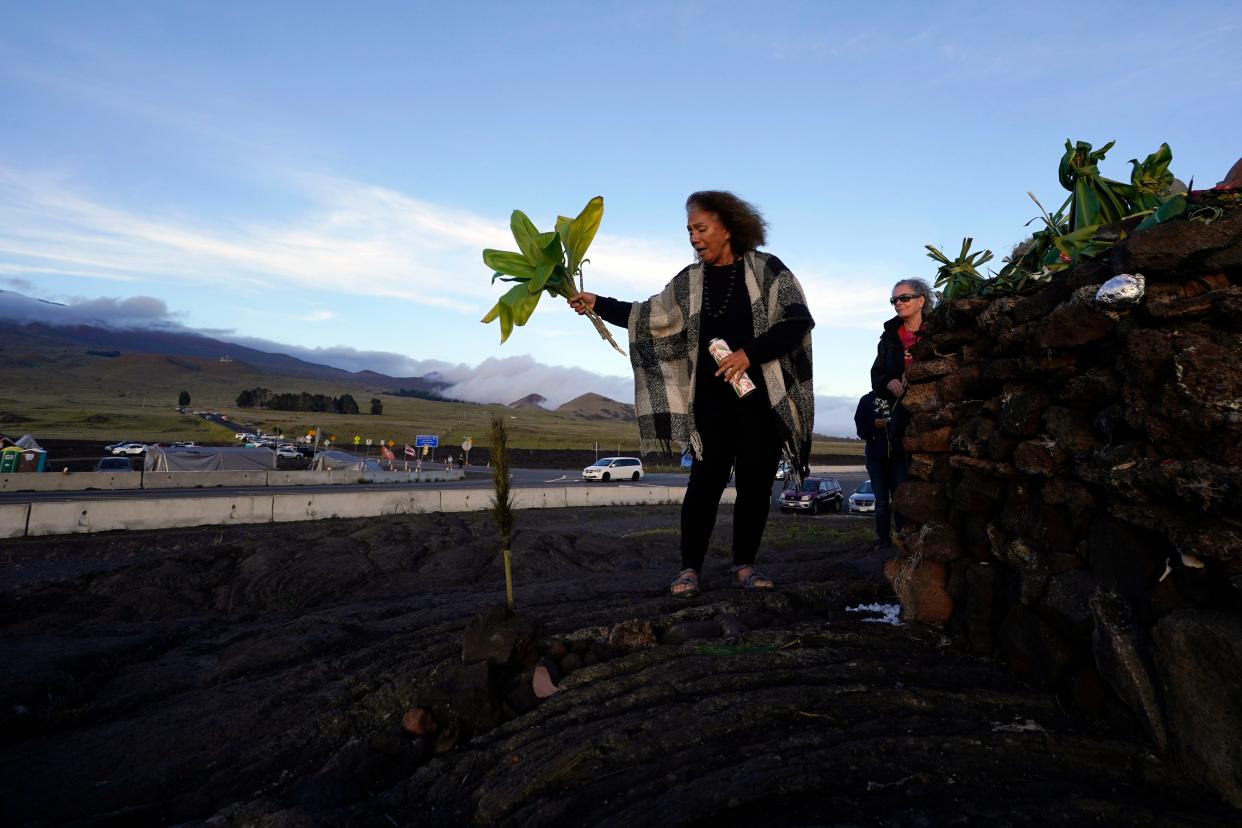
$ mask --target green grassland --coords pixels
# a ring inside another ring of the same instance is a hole
[[[303,435],[316,426],[336,445],[351,446],[354,438],[412,443],[419,434],[436,434],[444,445],[458,445],[468,436],[479,446],[486,445],[487,426],[493,414],[505,417],[510,433],[509,445],[516,449],[592,449],[597,441],[601,451],[637,452],[638,434],[635,422],[613,419],[592,419],[573,413],[436,401],[386,395],[383,388],[348,381],[339,383],[261,373],[243,362],[153,355],[102,356],[89,354],[86,349],[33,342],[24,348],[9,345],[0,352],[0,431],[10,435],[25,433],[52,439],[233,442],[233,430],[176,411],[179,391],[191,394],[190,410],[210,410],[271,433],[280,430],[288,439]],[[343,415],[238,408],[234,401],[243,389],[262,387],[275,391],[333,395],[353,394],[362,412],[369,412],[372,397],[383,401],[383,415]],[[861,441],[816,440],[815,453],[862,454]]]

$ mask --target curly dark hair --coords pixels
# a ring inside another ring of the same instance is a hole
[[[728,191],[699,191],[691,194],[686,201],[686,210],[696,207],[716,215],[730,234],[730,245],[734,254],[739,254],[758,248],[766,243],[766,235],[767,223],[756,207]]]

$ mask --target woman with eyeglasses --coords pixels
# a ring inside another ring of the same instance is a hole
[[[878,344],[877,355],[871,370],[871,381],[876,400],[882,400],[889,415],[886,428],[888,451],[887,459],[873,468],[868,464],[876,500],[877,518],[882,511],[887,514],[889,501],[897,486],[907,478],[908,462],[902,443],[908,421],[908,413],[900,403],[907,387],[906,370],[913,361],[911,350],[923,332],[925,311],[930,311],[934,304],[931,288],[924,279],[903,279],[893,287],[890,302],[897,314],[886,322]],[[892,512],[893,526],[900,531],[903,522],[900,514]],[[887,538],[881,536],[879,541],[886,544]]]

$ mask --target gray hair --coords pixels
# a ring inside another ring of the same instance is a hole
[[[925,298],[925,303],[924,308],[929,311],[936,305],[936,295],[926,281],[920,278],[908,278],[897,281],[893,287],[894,290],[903,285],[908,286],[910,294]]]

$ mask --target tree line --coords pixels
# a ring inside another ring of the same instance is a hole
[[[236,399],[237,406],[241,408],[260,407],[274,410],[331,413],[354,415],[360,414],[359,404],[351,394],[345,393],[338,397],[322,394],[311,394],[305,391],[296,393],[285,392],[276,393],[264,388],[256,388],[243,390]],[[382,415],[382,400],[371,398],[370,403],[370,414],[375,415]]]

